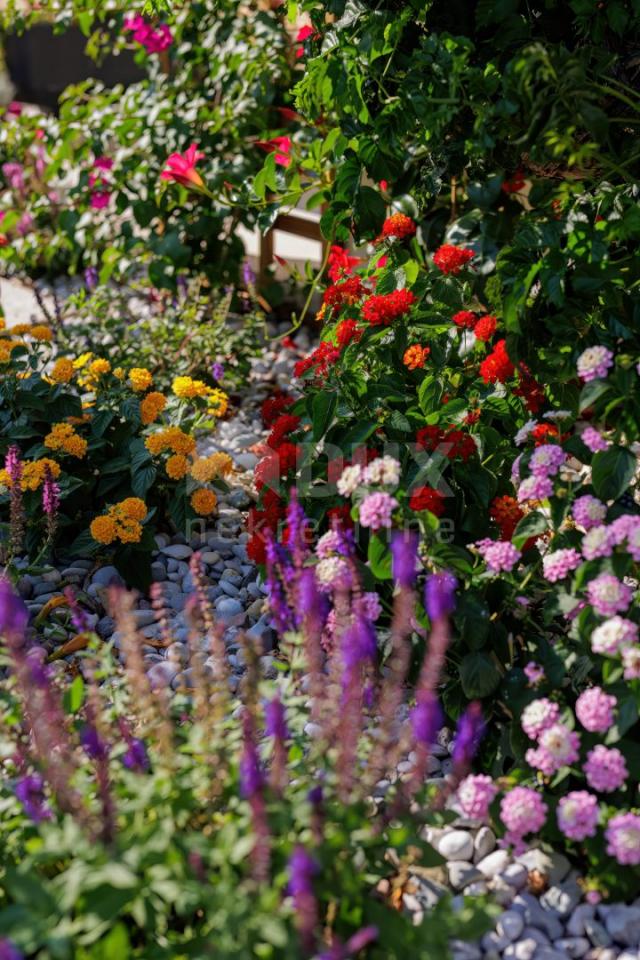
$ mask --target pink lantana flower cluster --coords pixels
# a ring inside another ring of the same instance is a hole
[[[614,356],[612,352],[603,346],[595,346],[586,349],[580,356],[577,361],[577,373],[584,382],[588,382],[598,379],[602,379],[606,377],[610,368],[613,366]]]
[[[585,729],[591,732],[605,733],[614,725],[614,710],[617,705],[617,697],[607,694],[599,687],[593,687],[584,691],[578,698],[575,709],[577,718]]]
[[[474,546],[487,565],[488,570],[494,573],[507,572],[511,572],[522,556],[521,552],[509,541],[500,540],[494,541],[489,538],[485,538],[476,542]]]

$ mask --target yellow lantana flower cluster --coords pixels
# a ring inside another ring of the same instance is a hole
[[[75,372],[73,361],[67,358],[59,358],[54,364],[49,377],[56,383],[69,383]]]
[[[117,539],[124,543],[136,543],[140,541],[143,530],[141,521],[145,519],[148,511],[144,501],[136,497],[130,497],[110,507],[106,514],[97,517],[91,522],[90,529],[91,535],[97,542],[107,545]]]
[[[228,407],[228,397],[225,392],[217,388],[208,387],[202,380],[194,379],[188,376],[180,376],[173,379],[172,391],[178,398],[183,399],[206,398],[210,414],[219,417],[224,415]]]
[[[84,369],[84,376],[78,380],[79,386],[85,389],[94,391],[99,385],[100,379],[110,373],[112,368],[110,363],[107,359],[99,358],[91,361],[91,354],[84,354],[73,363],[76,368],[79,360],[84,361],[79,368]]]
[[[40,342],[51,342],[54,338],[54,334],[50,327],[44,324],[37,324],[33,325],[29,323],[17,324],[7,330],[7,334],[11,336],[22,336],[27,335]]]
[[[2,339],[0,342],[0,363],[5,364],[11,360],[12,351],[18,346],[22,345],[21,341],[13,341]]]
[[[196,513],[202,516],[210,514],[214,511],[217,504],[217,498],[214,492],[205,488],[200,488],[193,493],[190,499],[191,505]]]
[[[24,463],[23,468],[23,473],[20,485],[23,491],[34,491],[40,488],[45,478],[46,469],[48,468],[53,479],[59,478],[61,471],[60,465],[52,459],[46,458],[41,459]],[[0,485],[9,488],[12,486],[12,482],[6,470],[2,469],[0,472]]]
[[[142,423],[146,425],[153,423],[165,409],[167,401],[165,396],[159,392],[150,392],[140,401],[140,412]]]
[[[146,449],[155,456],[170,449],[175,454],[189,455],[195,450],[196,442],[194,438],[185,433],[178,426],[170,426],[148,437],[145,442]]]
[[[63,452],[78,458],[83,458],[87,450],[87,441],[76,433],[72,425],[68,423],[58,423],[54,424],[50,432],[44,439],[44,445],[50,449]]]
[[[179,376],[173,379],[172,388],[175,395],[182,399],[188,399],[206,396],[210,388],[201,380],[193,379],[188,376]]]
[[[92,358],[93,354],[90,352],[86,352],[81,354],[73,361],[74,369],[78,370],[84,368],[89,362]]]
[[[149,370],[145,368],[132,368],[129,372],[129,383],[133,390],[137,392],[142,392],[150,388],[153,382],[153,377]]]
[[[192,464],[190,470],[190,475],[196,480],[201,483],[207,483],[219,476],[227,476],[233,469],[233,462],[229,454],[221,453],[215,453],[205,458],[196,458]]]
[[[52,342],[54,338],[53,330],[45,324],[38,324],[32,326],[25,332],[34,339],[41,342]]]
[[[181,454],[174,454],[169,457],[166,463],[166,471],[167,475],[170,479],[179,480],[183,478],[188,471],[189,463],[186,457]]]

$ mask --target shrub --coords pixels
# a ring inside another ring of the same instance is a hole
[[[24,188],[11,187],[17,176],[6,173],[2,208],[5,213],[7,242],[1,256],[15,270],[59,270],[65,262],[72,273],[87,265],[96,269],[103,283],[110,277],[147,276],[153,286],[175,289],[180,274],[202,275],[215,284],[236,283],[245,249],[236,228],[270,222],[271,207],[261,212],[233,199],[232,188],[260,170],[264,156],[260,144],[288,127],[280,111],[290,75],[284,28],[277,16],[229,1],[212,3],[208,0],[177,10],[171,22],[171,43],[164,55],[141,44],[125,26],[129,5],[95,11],[93,52],[100,38],[110,37],[112,45],[133,44],[149,72],[148,78],[127,88],[108,89],[90,81],[68,89],[62,98],[59,120],[47,120],[44,140],[33,141],[37,121],[26,111],[10,117],[2,133],[12,168],[25,167]],[[160,174],[168,154],[196,142],[207,158],[207,180],[216,199],[204,209],[185,192],[161,189]],[[80,19],[88,33],[94,15],[84,9]],[[44,168],[32,174],[34,162]]]
[[[628,85],[626,39],[637,36],[637,21],[618,5],[601,8],[588,19],[578,3],[562,25],[520,3],[511,4],[498,37],[493,6],[381,2],[374,8],[310,2],[296,7],[309,11],[316,34],[305,47],[306,73],[297,86],[297,107],[310,123],[338,115],[320,150],[310,151],[304,165],[322,180],[315,200],[326,204],[321,224],[331,245],[320,346],[297,366],[304,396],[278,400],[285,430],[272,423],[271,453],[255,471],[262,498],[253,516],[252,552],[260,560],[267,530],[281,528],[289,488],[295,480],[321,533],[337,521],[354,527],[367,585],[388,600],[392,564],[387,530],[412,525],[419,530],[426,570],[452,568],[465,587],[455,617],[443,699],[449,716],[457,716],[470,698],[481,698],[491,728],[480,758],[483,769],[524,790],[505,802],[502,817],[509,841],[522,841],[520,816],[555,845],[563,843],[601,895],[638,893],[635,878],[619,869],[640,857],[640,835],[631,784],[637,776],[638,735],[636,558],[638,393],[637,202],[630,181],[637,171],[633,149],[637,95]],[[558,724],[529,738],[519,726],[522,710],[539,698],[549,700]],[[611,750],[612,778],[588,772],[598,749]],[[353,239],[371,244],[359,267],[345,246]],[[288,191],[292,173],[281,169],[282,189]],[[252,191],[261,197],[265,184],[259,177]]]
[[[154,531],[171,522],[182,531],[190,517],[213,510],[216,500],[211,491],[205,505],[196,498],[196,510],[188,498],[197,485],[191,474],[195,470],[203,483],[222,482],[232,463],[221,454],[216,462],[197,457],[194,430],[201,425],[211,425],[226,412],[227,397],[224,391],[188,377],[174,378],[171,397],[154,389],[152,374],[143,367],[114,368],[109,360],[86,353],[76,357],[52,356],[54,333],[45,325],[26,325],[3,328],[0,343],[4,371],[0,392],[4,452],[6,456],[1,502],[9,532],[3,548],[14,557],[24,549],[34,563],[54,552],[70,558],[102,553],[112,557],[132,582],[143,583],[149,576],[149,562],[139,562],[155,548]]]

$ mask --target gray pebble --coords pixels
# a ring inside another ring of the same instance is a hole
[[[183,560],[191,557],[193,553],[193,549],[185,544],[178,543],[162,547],[162,553],[174,560]]]
[[[445,834],[440,841],[438,848],[439,853],[449,861],[471,861],[473,857],[474,844],[472,835],[466,831],[458,830],[454,830]]]
[[[579,903],[582,897],[582,892],[580,887],[575,880],[567,880],[559,885],[550,887],[542,896],[540,902],[544,909],[552,911],[562,918],[566,918]]]
[[[568,938],[562,938],[554,942],[554,948],[565,953],[567,957],[574,958],[582,958],[591,946],[588,939],[584,937],[570,937]]]
[[[246,615],[240,603],[236,600],[230,597],[222,597],[216,601],[216,616],[224,623],[230,625],[241,625],[246,620]]]
[[[517,940],[524,928],[524,920],[521,914],[516,911],[508,910],[503,913],[496,924],[496,931],[500,936],[505,938],[510,942]]]
[[[583,936],[586,932],[585,925],[587,921],[592,921],[595,917],[595,907],[589,904],[584,903],[577,906],[568,920],[567,925],[567,932],[572,936]]]
[[[530,871],[536,870],[546,877],[551,885],[560,884],[570,871],[570,864],[567,858],[563,855],[557,852],[547,853],[539,849],[532,849],[515,858],[516,862],[521,863]]]
[[[496,836],[489,826],[482,826],[476,835],[474,841],[474,862],[481,860],[487,856],[495,849],[496,843]]]
[[[221,589],[227,596],[234,597],[238,597],[239,593],[239,588],[229,581],[227,580],[220,580],[219,585]]]
[[[495,850],[477,863],[478,870],[487,878],[492,878],[506,869],[509,864],[510,858],[508,851],[504,850]]]
[[[605,924],[607,931],[614,941],[624,946],[638,946],[640,942],[640,907],[636,907],[620,905],[613,907],[606,917]]]
[[[123,583],[122,577],[114,566],[105,566],[95,571],[92,576],[92,583],[104,587],[114,584],[122,585]]]
[[[518,941],[518,943],[507,946],[503,954],[504,960],[532,960],[538,947],[536,940],[531,938],[526,938]]]
[[[178,672],[179,666],[172,661],[165,660],[152,666],[148,672],[148,678],[153,688],[164,687],[170,685],[172,681]]]
[[[461,890],[473,882],[482,880],[483,876],[479,871],[472,863],[463,861],[454,861],[447,864],[447,868],[450,886],[455,890]]]

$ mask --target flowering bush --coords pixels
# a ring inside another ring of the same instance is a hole
[[[302,397],[275,397],[265,413],[272,428],[269,453],[255,471],[262,498],[251,517],[253,555],[262,560],[272,530],[288,537],[282,511],[294,481],[319,533],[351,527],[368,590],[379,593],[382,657],[393,574],[389,530],[411,527],[419,531],[423,567],[454,570],[463,588],[454,623],[443,698],[449,716],[458,716],[469,699],[481,698],[490,724],[480,761],[485,772],[516,788],[492,806],[494,821],[516,847],[540,834],[555,845],[562,841],[600,895],[637,892],[636,878],[619,867],[640,860],[637,801],[639,740],[637,571],[637,436],[640,419],[637,328],[639,266],[633,243],[638,206],[628,176],[638,163],[628,136],[611,136],[610,115],[637,109],[636,94],[623,106],[615,79],[605,91],[590,85],[589,75],[600,57],[603,38],[614,46],[623,29],[607,5],[587,23],[576,3],[562,28],[516,3],[509,28],[497,37],[489,4],[461,19],[452,5],[383,3],[347,14],[344,3],[301,2],[325,42],[320,57],[312,44],[298,88],[297,108],[312,123],[336,110],[337,124],[320,152],[309,151],[306,169],[336,168],[319,189],[331,282],[323,294],[321,344],[295,368]],[[329,585],[343,581],[343,563],[334,551],[317,565]],[[562,65],[563,94],[539,72],[541,60]],[[372,245],[357,264],[347,250],[351,239]],[[583,29],[586,40],[578,49],[563,36],[564,29]],[[285,189],[296,188],[288,167],[280,172]],[[429,619],[419,606],[414,637]],[[582,97],[587,95],[602,124],[598,128]],[[623,54],[613,70],[625,71]]]
[[[284,98],[291,71],[286,55],[286,33],[280,20],[253,2],[239,8],[235,0],[205,1],[175,9],[170,24],[159,25],[131,13],[130,4],[118,3],[61,12],[59,3],[51,10],[62,23],[76,13],[88,34],[92,27],[90,50],[97,54],[103,41],[135,47],[149,77],[126,88],[107,89],[91,80],[66,90],[62,98],[59,119],[35,117],[29,109],[7,115],[0,128],[0,149],[5,159],[0,209],[5,240],[0,255],[10,269],[33,272],[94,267],[103,283],[110,277],[148,277],[153,286],[175,289],[179,275],[200,276],[217,285],[236,282],[245,250],[236,228],[271,223],[272,210],[258,210],[234,201],[228,188],[259,172],[265,156],[258,144],[294,127],[285,110]],[[207,157],[202,169],[212,197],[205,208],[186,192],[164,188],[160,176],[168,154],[181,152],[193,145],[194,154]],[[38,6],[45,13],[47,2]]]
[[[27,610],[4,582],[0,583],[0,624],[11,678],[0,680],[2,771],[0,790],[3,865],[0,886],[0,945],[12,957],[70,958],[112,956],[151,957],[200,956],[213,949],[219,957],[351,958],[400,958],[409,947],[417,957],[446,958],[448,939],[480,936],[487,924],[481,905],[466,901],[454,914],[447,896],[416,926],[399,908],[413,865],[436,865],[443,860],[420,836],[427,821],[443,822],[442,795],[430,798],[422,782],[438,712],[415,708],[414,720],[397,727],[391,707],[403,698],[401,663],[387,680],[377,679],[369,653],[369,623],[360,610],[327,674],[320,669],[318,596],[299,564],[295,568],[296,586],[306,592],[307,602],[298,611],[306,621],[286,636],[292,670],[278,682],[261,680],[257,650],[245,639],[246,674],[241,701],[231,701],[225,645],[206,600],[206,587],[197,556],[190,563],[196,589],[192,606],[191,663],[196,681],[189,697],[181,690],[173,702],[147,682],[129,594],[111,598],[126,657],[126,681],[115,689],[100,682],[113,671],[109,653],[94,635],[71,687],[56,682],[37,642],[26,634]],[[384,802],[372,799],[373,778],[383,774],[392,755],[381,748],[366,685],[376,682],[375,703],[387,712],[387,736],[398,733],[415,759],[410,778],[396,782]],[[456,779],[467,770],[474,744],[461,725],[453,758]],[[349,713],[348,737],[337,720],[340,709]],[[356,776],[354,763],[367,759],[367,776]],[[74,615],[82,629],[82,611],[75,605]],[[294,556],[304,547],[292,539]]]
[[[151,372],[144,367],[112,367],[111,361],[86,352],[77,357],[54,356],[53,332],[45,325],[12,326],[0,331],[0,357],[3,367],[0,401],[5,459],[0,500],[6,531],[3,547],[5,560],[25,553],[35,562],[58,551],[71,558],[105,552],[112,555],[131,582],[144,583],[149,576],[149,563],[140,563],[140,551],[149,557],[158,525],[172,524],[182,531],[190,518],[211,513],[216,505],[215,493],[201,485],[220,482],[232,467],[229,457],[198,458],[194,433],[199,424],[211,424],[227,410],[227,395],[218,388],[188,377],[175,377],[169,396],[156,390]]]

